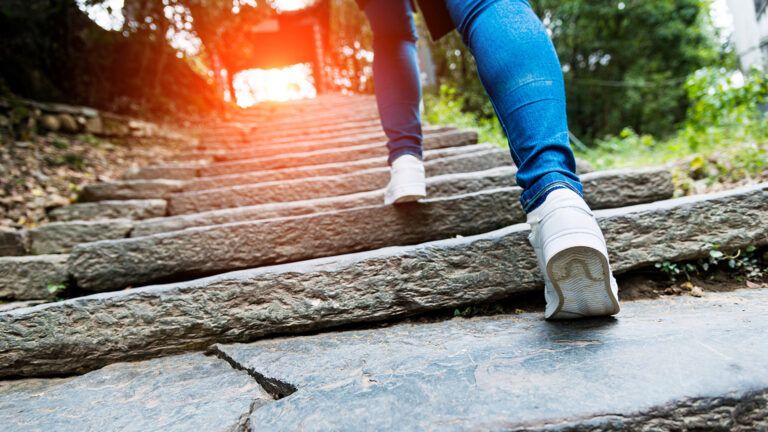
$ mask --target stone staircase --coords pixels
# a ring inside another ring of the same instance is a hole
[[[12,302],[0,308],[0,379],[0,419],[14,430],[190,430],[339,430],[428,429],[603,430],[657,423],[661,429],[685,426],[692,421],[731,423],[746,430],[765,427],[767,376],[759,363],[768,349],[765,293],[758,289],[695,298],[629,303],[619,318],[566,324],[544,323],[539,314],[506,315],[355,331],[330,331],[343,326],[371,324],[472,304],[492,302],[540,290],[543,284],[529,243],[509,152],[477,141],[476,133],[445,126],[425,126],[425,155],[429,198],[421,203],[384,207],[382,189],[388,181],[385,144],[372,97],[330,95],[307,101],[261,105],[223,122],[190,129],[198,144],[174,164],[143,167],[120,181],[87,185],[78,203],[51,212],[52,223],[28,231],[0,234],[0,298]],[[674,198],[670,171],[660,168],[592,172],[587,163],[577,163],[587,198],[605,233],[617,275],[656,263],[705,257],[715,242],[724,250],[768,244],[768,183],[694,197]],[[54,301],[54,287],[66,287],[71,299]],[[666,380],[665,367],[671,367],[676,382]],[[697,363],[691,371],[680,369],[682,363]],[[309,332],[325,332],[314,336],[284,337]]]

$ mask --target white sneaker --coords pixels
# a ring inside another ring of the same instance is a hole
[[[571,189],[561,188],[551,192],[543,204],[529,214],[527,222],[531,225],[530,241],[536,252],[540,269],[544,277],[546,306],[545,319],[564,319],[617,314],[620,309],[617,292],[617,285],[610,269],[606,244],[602,233],[593,214],[582,198]]]
[[[425,171],[423,162],[413,155],[406,154],[397,158],[391,165],[391,178],[385,192],[385,205],[399,203],[416,201],[426,197],[426,188]]]

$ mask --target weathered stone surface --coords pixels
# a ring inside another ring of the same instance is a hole
[[[643,168],[641,169],[629,169],[609,170],[590,173],[581,177],[584,183],[584,194],[589,205],[594,208],[604,209],[667,199],[673,196],[674,190],[671,172],[664,168]]]
[[[201,176],[209,176],[225,174],[235,172],[252,171],[293,167],[359,160],[385,155],[387,150],[383,143],[375,143],[362,145],[300,153],[294,153],[264,158],[250,159],[214,164],[209,166],[201,167],[197,173]],[[423,144],[425,149],[432,149],[477,144],[477,133],[472,131],[457,131],[432,135],[424,138]]]
[[[142,167],[135,171],[126,172],[123,176],[123,180],[143,180],[164,179],[187,180],[192,179],[196,177],[199,164],[190,163],[184,164],[162,165]]]
[[[216,346],[227,359],[278,387],[296,389],[290,396],[252,411],[250,430],[472,430],[539,430],[549,425],[561,429],[565,419],[571,428],[581,424],[587,429],[618,430],[624,421],[639,417],[638,412],[656,411],[652,418],[666,419],[663,409],[693,398],[749,398],[751,392],[768,388],[768,369],[764,366],[768,351],[768,289],[709,294],[706,298],[680,297],[625,304],[618,318],[560,323],[545,322],[538,313],[454,320],[429,324],[405,324],[382,328],[260,341],[256,343]],[[768,418],[753,418],[754,424],[768,425]],[[734,426],[746,414],[728,420]],[[767,405],[756,413],[768,414]]]
[[[518,203],[520,188],[503,188],[514,182],[515,168],[501,167],[486,171],[466,173],[430,182],[429,192],[433,198],[411,206],[384,206],[379,203],[368,207],[291,217],[241,222],[164,234],[83,245],[73,251],[70,266],[79,286],[87,290],[104,291],[171,278],[198,276],[279,262],[285,262],[394,245],[400,245],[433,240],[458,235],[470,235],[524,221],[524,215]],[[609,176],[593,173],[585,175],[585,184],[594,189],[605,183],[635,183],[635,176],[656,178],[663,170],[640,170],[633,176],[631,172],[615,172]],[[658,196],[654,190],[627,187],[627,205],[642,201],[642,194]],[[363,199],[374,200],[375,195],[353,196],[349,202],[359,204]],[[298,212],[299,206],[287,207],[288,212]],[[595,199],[595,208],[600,208],[600,199]],[[615,203],[617,198],[610,196],[609,204]],[[316,201],[308,206],[323,204]],[[344,202],[337,198],[333,203]]]
[[[65,253],[78,244],[110,239],[117,239],[127,237],[134,223],[128,219],[109,219],[107,220],[60,222],[52,222],[29,231],[30,243],[30,249],[33,254],[50,254]]]
[[[346,174],[266,182],[175,194],[171,195],[169,202],[169,213],[173,215],[196,213],[210,210],[254,205],[275,202],[285,202],[344,195],[385,188],[390,178],[389,167],[385,166]],[[430,175],[437,175],[461,172],[481,171],[505,165],[511,165],[511,158],[502,154],[500,150],[480,154],[472,153],[430,160],[424,164]]]
[[[533,252],[527,241],[528,225],[522,223],[489,233],[404,247],[392,247],[379,250],[235,272],[188,282],[105,293],[0,313],[0,375],[36,376],[86,371],[117,361],[137,359],[202,347],[214,342],[246,342],[262,336],[328,328],[344,324],[395,318],[426,311],[500,299],[516,293],[540,289],[542,283]],[[720,243],[722,250],[768,244],[767,208],[768,184],[722,193],[675,199],[652,204],[595,212],[608,240],[613,270],[618,273],[665,260],[673,261],[708,255],[711,243]],[[110,323],[96,326],[93,322]]]
[[[186,183],[184,187],[185,192],[205,190],[245,184],[251,184],[271,181],[292,180],[313,177],[342,175],[374,168],[387,167],[386,157],[373,158],[341,163],[336,163],[281,169],[230,174],[208,177],[200,177]],[[451,147],[442,149],[428,150],[424,152],[425,166],[428,175],[438,175],[430,167],[429,162],[436,159],[475,153],[477,157],[489,157],[493,154],[497,155],[500,164],[506,162],[510,159],[506,151],[490,144],[476,144],[467,146]]]
[[[28,300],[24,301],[18,301],[4,302],[0,302],[0,312],[11,311],[9,310],[34,306],[45,302],[45,300]]]
[[[287,262],[395,245],[410,244],[461,235],[472,235],[509,225],[522,218],[522,209],[517,201],[519,188],[509,188],[450,198],[438,198],[400,206],[383,205],[309,215],[197,228],[151,236],[82,244],[73,249],[68,266],[79,287],[88,291],[107,291],[172,278],[198,276],[280,262]]]
[[[167,201],[160,199],[145,199],[143,200],[113,200],[101,201],[90,203],[78,203],[55,209],[49,213],[49,217],[54,221],[65,222],[81,220],[116,219],[128,219],[137,220],[153,218],[165,216],[166,213]]]
[[[102,431],[106,430],[135,431],[227,431],[242,430],[245,419],[251,410],[272,402],[272,398],[246,373],[232,368],[222,360],[198,354],[187,354],[134,363],[117,363],[84,375],[70,378],[34,379],[0,382],[0,423],[6,431]]]
[[[78,199],[83,202],[87,202],[107,200],[162,199],[168,198],[172,193],[181,192],[184,182],[179,180],[157,179],[155,180],[130,180],[122,181],[97,183],[85,186],[79,195]]]
[[[17,230],[10,228],[0,227],[0,256],[22,256],[28,254],[28,238],[26,230]]]
[[[57,285],[64,284],[67,280],[66,263],[67,255],[41,255],[38,256],[0,257],[0,299],[21,300],[52,299],[54,295],[47,289],[51,285]]]
[[[201,226],[217,225],[227,223],[259,220],[349,209],[367,206],[379,206],[383,201],[383,190],[378,190],[341,196],[321,198],[309,200],[267,204],[218,210],[147,220],[136,223],[131,233],[131,237],[137,237]],[[430,197],[446,197],[459,194],[478,192],[482,190],[514,183],[515,168],[511,167],[500,167],[479,172],[457,173],[431,177],[427,177],[427,192]]]
[[[216,153],[215,160],[227,161],[268,157],[283,154],[288,150],[292,153],[317,151],[327,149],[337,149],[345,147],[387,141],[379,123],[373,128],[358,130],[343,130],[328,134],[319,134],[313,133],[308,141],[305,137],[307,133],[305,129],[298,129],[298,133],[303,135],[265,142],[261,142],[254,144],[250,143],[245,145],[239,143],[234,146],[228,146]],[[428,126],[423,129],[424,138],[428,140],[431,135],[449,132],[458,130],[456,128],[441,126]]]

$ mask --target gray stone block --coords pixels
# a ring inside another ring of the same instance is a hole
[[[284,155],[219,163],[201,167],[197,173],[201,176],[211,176],[243,171],[244,167],[248,171],[264,170],[351,161],[386,155],[387,150],[383,143],[344,147],[339,149],[330,149],[299,153],[289,153]],[[477,133],[473,131],[457,131],[433,135],[425,138],[423,142],[424,149],[432,149],[477,144]]]
[[[671,173],[668,169],[660,168],[642,168],[640,169],[624,169],[593,172],[580,176],[583,182],[585,199],[592,208],[606,209],[666,199],[672,197],[674,193],[674,187]]]
[[[397,247],[235,272],[187,282],[106,293],[0,313],[0,376],[36,376],[86,371],[117,361],[133,360],[202,347],[209,343],[250,341],[263,336],[322,329],[345,324],[396,318],[418,313],[505,298],[512,294],[540,289],[542,283],[533,252],[527,241],[528,225],[520,224],[485,234],[402,247]],[[656,203],[595,212],[609,244],[612,266],[616,274],[666,260],[672,261],[707,256],[713,242],[725,250],[768,244],[767,208],[768,184],[721,193],[674,199]],[[93,325],[94,321],[110,325]]]
[[[502,188],[514,182],[515,168],[503,167],[486,171],[452,175],[444,181],[431,181],[429,192],[434,198],[411,206],[386,206],[379,204],[360,208],[257,221],[247,221],[203,228],[197,228],[165,234],[84,245],[73,250],[70,266],[79,286],[90,291],[112,290],[169,278],[196,276],[280,262],[293,261],[388,246],[416,243],[459,235],[471,235],[523,221],[524,215],[518,203],[520,188]],[[585,184],[597,190],[600,184],[635,183],[636,177],[665,177],[664,170],[617,171],[607,176],[596,173],[585,175]],[[641,200],[643,192],[655,198],[660,195],[654,190],[628,187],[626,204],[634,204]],[[375,200],[375,195],[354,196],[351,201],[359,205],[364,199]],[[336,199],[324,204],[329,207],[342,201]],[[301,207],[291,206],[288,211],[297,212]],[[595,208],[600,208],[600,199],[595,199]],[[612,196],[609,205],[617,201]],[[322,206],[322,202],[307,203]]]
[[[88,291],[108,291],[170,278],[197,276],[279,262],[287,262],[402,244],[410,244],[460,235],[469,235],[492,230],[511,224],[523,217],[518,200],[519,188],[508,188],[503,190],[484,192],[453,198],[437,198],[420,203],[398,206],[377,206],[311,215],[205,227],[151,236],[98,242],[76,246],[71,253],[69,268],[79,287]]]
[[[114,200],[100,201],[89,203],[79,203],[57,208],[50,212],[49,216],[52,220],[61,222],[78,221],[86,221],[104,219],[126,219],[137,220],[162,217],[166,214],[167,201],[160,199],[144,199],[142,200]]]
[[[186,354],[141,362],[113,364],[81,376],[43,380],[34,379],[0,382],[0,423],[6,431],[98,431],[102,430],[139,431],[227,431],[242,430],[248,415],[252,410],[274,401],[247,373],[232,368],[225,361],[200,354]]]
[[[29,250],[27,230],[18,230],[10,228],[0,227],[0,256],[20,256],[27,255]]]
[[[29,231],[30,243],[30,249],[33,254],[50,254],[65,253],[78,244],[110,239],[118,239],[128,237],[133,225],[133,221],[126,219],[107,219],[107,220],[60,222],[52,222]]]
[[[173,193],[182,191],[184,181],[176,180],[156,179],[154,180],[131,180],[97,183],[85,186],[79,195],[78,199],[82,202],[88,202],[110,200],[162,199],[166,199]]]
[[[248,206],[274,202],[287,202],[350,194],[385,188],[390,178],[389,167],[384,166],[345,174],[339,174],[320,177],[292,179],[225,187],[214,189],[172,194],[169,201],[169,214],[174,215],[196,213],[217,209]],[[481,153],[458,154],[454,156],[430,160],[425,163],[425,168],[430,175],[437,175],[462,172],[480,171],[512,164],[511,158],[499,149]]]
[[[290,394],[278,404],[262,405],[250,416],[250,431],[339,430],[546,430],[631,430],[626,423],[646,426],[637,430],[710,430],[768,426],[768,406],[741,406],[747,412],[713,415],[724,423],[701,422],[713,412],[704,409],[677,420],[682,429],[662,428],[667,421],[673,425],[679,410],[697,405],[728,407],[755,397],[752,391],[768,389],[768,369],[764,366],[768,351],[768,289],[708,294],[706,298],[682,297],[627,303],[617,319],[574,321],[566,323],[546,323],[538,313],[454,320],[427,324],[405,324],[382,328],[267,340],[246,344],[216,346],[226,359]],[[717,396],[731,401],[713,401]],[[639,424],[643,418],[651,424]]]
[[[65,284],[68,278],[66,268],[67,255],[40,255],[38,256],[0,257],[0,299],[9,300],[27,300],[52,299],[55,295],[47,289],[53,286]]]
[[[240,173],[219,175],[210,177],[200,177],[186,183],[184,187],[185,192],[197,191],[238,185],[259,183],[272,181],[295,180],[303,178],[341,175],[359,171],[387,166],[387,160],[385,156],[348,162],[261,171],[252,171]],[[442,158],[476,153],[479,158],[481,154],[496,153],[500,160],[508,160],[509,156],[505,155],[506,151],[490,144],[476,144],[467,146],[453,147],[424,151],[424,158],[426,162],[427,175],[437,175],[430,171],[430,161]]]

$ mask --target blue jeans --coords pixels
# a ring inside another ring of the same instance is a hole
[[[512,157],[518,168],[517,183],[523,190],[520,200],[525,211],[529,212],[538,207],[552,190],[566,187],[581,195],[582,186],[575,172],[575,158],[570,147],[565,106],[565,93],[561,67],[553,45],[543,25],[526,0],[445,0],[453,21],[476,60],[479,75],[507,137]],[[407,152],[421,157],[421,129],[418,108],[420,97],[419,73],[415,43],[416,39],[410,0],[371,0],[365,9],[374,34],[374,81],[382,124],[389,141],[390,161]]]

